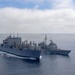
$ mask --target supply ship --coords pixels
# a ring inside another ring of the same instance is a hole
[[[58,48],[57,44],[54,43],[52,39],[51,39],[49,44],[48,45],[46,44],[47,38],[47,36],[45,36],[45,40],[43,42],[39,43],[39,45],[41,48],[43,52],[51,54],[55,54],[64,55],[68,55],[71,51],[72,50],[68,50],[60,49]]]
[[[32,43],[31,40],[28,44],[28,40],[25,40],[23,43],[21,37],[16,37],[9,35],[11,36],[9,36],[5,39],[4,39],[2,44],[0,44],[0,51],[1,51],[11,54],[21,57],[30,59],[31,58],[35,58],[33,59],[39,60],[40,59],[41,51],[37,44],[33,41]]]

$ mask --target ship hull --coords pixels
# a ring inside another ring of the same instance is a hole
[[[29,49],[19,50],[15,48],[12,48],[12,49],[8,47],[9,48],[3,47],[0,46],[0,51],[7,52],[7,53],[11,54],[21,57],[25,58],[23,57],[27,58],[25,57],[30,58],[36,58],[34,59],[39,60],[40,59],[41,51],[39,50],[33,50]]]
[[[67,55],[72,51],[70,50],[59,50],[61,49],[57,50],[51,50],[45,49],[44,51],[45,53],[54,54],[63,55]]]

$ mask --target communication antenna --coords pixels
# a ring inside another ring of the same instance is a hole
[[[45,35],[45,42],[47,39],[47,35]]]
[[[47,35],[45,35],[45,40],[44,38],[45,41],[45,45],[47,42]]]

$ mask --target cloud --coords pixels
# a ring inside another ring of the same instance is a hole
[[[74,31],[75,25],[75,10],[73,9],[58,9],[46,10],[32,9],[34,10],[30,9],[23,9],[15,8],[9,7],[11,8],[6,7],[8,8],[0,8],[0,32],[5,32],[3,33],[8,32],[17,32],[21,33],[19,32],[24,33],[66,33],[64,32],[69,33],[67,32],[71,33],[74,33],[75,29]],[[72,27],[69,26],[73,25],[72,26]]]
[[[73,0],[52,0],[52,4],[53,8],[73,8],[74,5],[72,4],[74,3]]]
[[[10,7],[0,8],[0,32],[5,33],[17,32],[20,33],[75,33],[75,12],[73,2],[72,0],[47,0],[47,2],[51,2],[52,3],[52,7],[51,9],[47,9],[41,10],[37,8],[41,8],[39,7],[41,6],[37,5],[33,8],[35,9],[29,9],[25,8],[23,9]],[[25,1],[31,1],[35,2],[36,0],[35,1],[33,0],[22,0]],[[41,3],[42,2],[44,2],[44,0],[38,1],[40,0],[37,0],[37,1]]]

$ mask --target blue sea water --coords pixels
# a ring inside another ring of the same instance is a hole
[[[47,43],[49,43],[50,38],[54,40],[53,41],[57,44],[59,48],[66,49],[67,49],[71,50],[71,54],[70,52],[69,56],[56,55],[42,54],[42,58],[41,58],[40,62],[38,62],[30,60],[24,60],[16,57],[10,56],[6,54],[2,54],[0,51],[0,75],[75,75],[75,34],[47,34],[48,39]],[[22,34],[18,35],[20,36],[24,39],[22,39],[23,41],[26,40],[33,41],[33,40],[38,43],[43,41],[44,39],[44,34]],[[0,44],[4,38],[5,39],[8,35],[9,34],[7,34],[0,34]]]

